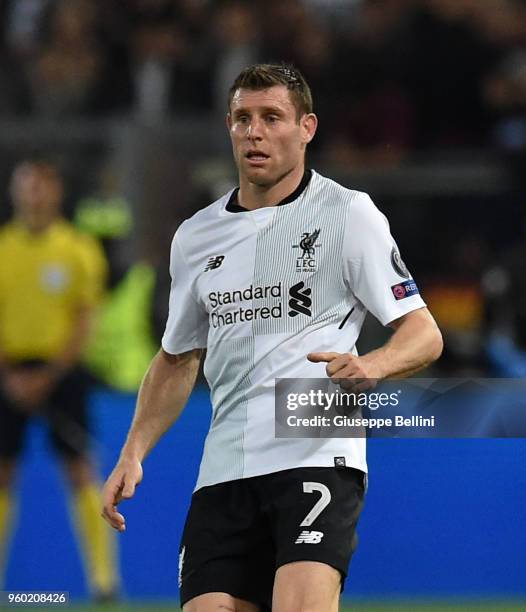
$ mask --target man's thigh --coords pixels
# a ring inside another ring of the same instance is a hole
[[[301,612],[305,611],[314,612],[338,612],[339,601],[342,577],[339,571],[328,565],[323,563],[308,561],[300,561],[283,565],[277,570],[275,579],[272,603],[272,612]]]
[[[220,611],[225,612],[260,612],[261,609],[256,605],[250,602],[235,598],[228,593],[208,593],[195,597],[183,606],[183,612],[216,612]]]

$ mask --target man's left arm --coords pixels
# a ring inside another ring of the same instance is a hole
[[[363,356],[364,363],[370,366],[372,370],[379,373],[378,378],[394,378],[407,377],[425,368],[438,359],[442,353],[443,345],[442,335],[433,317],[427,308],[421,308],[410,312],[389,324],[394,329],[394,333],[385,345]]]
[[[379,322],[394,329],[394,334],[383,346],[362,356],[346,353],[325,352],[308,354],[309,361],[326,363],[327,374],[344,388],[358,391],[373,388],[377,380],[388,378],[406,377],[422,369],[437,359],[442,352],[442,339],[439,329],[420,295],[415,282],[402,260],[386,218],[378,209],[367,194],[357,192],[349,205],[346,220],[342,260],[344,279],[350,292]]]
[[[357,356],[350,353],[318,352],[309,354],[308,359],[313,362],[327,362],[327,375],[345,388],[350,387],[356,390],[365,390],[374,386],[377,381],[382,379],[407,377],[423,369],[438,359],[442,352],[443,344],[441,333],[434,319],[427,308],[419,308],[404,315],[389,324],[395,331],[389,340],[381,347],[361,356]],[[356,384],[350,380],[346,383],[343,379],[360,379]]]

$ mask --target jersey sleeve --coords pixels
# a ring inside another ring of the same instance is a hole
[[[198,348],[206,348],[208,333],[208,314],[202,304],[198,301],[193,292],[192,279],[189,269],[184,257],[177,232],[172,243],[170,261],[171,286],[169,300],[169,312],[165,330],[162,339],[162,346],[165,351],[171,354],[178,354]]]
[[[418,287],[401,259],[396,243],[390,232],[388,221],[375,205],[367,194],[361,192],[352,202],[348,213],[344,246],[344,278],[350,289],[361,303],[384,325],[412,311],[426,306],[419,293]]]

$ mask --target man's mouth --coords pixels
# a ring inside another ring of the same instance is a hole
[[[260,161],[264,161],[270,157],[264,153],[260,151],[254,150],[249,150],[245,155],[246,158],[251,161],[255,162]]]

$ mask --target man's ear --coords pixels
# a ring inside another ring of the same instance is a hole
[[[232,125],[232,118],[230,113],[227,113],[226,118],[226,122],[227,128],[230,132]]]
[[[301,121],[302,135],[302,139],[305,144],[308,144],[313,139],[317,129],[318,123],[317,117],[314,113],[310,113],[302,116]]]

